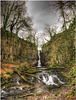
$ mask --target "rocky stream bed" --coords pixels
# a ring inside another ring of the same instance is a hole
[[[68,85],[70,84],[65,82],[65,81],[60,74],[56,72],[43,71],[38,73],[35,75],[45,83],[45,84],[42,83],[38,80],[34,78],[31,78],[31,80],[34,84],[33,85],[29,85],[24,83],[21,83],[19,75],[17,78],[13,79],[13,81],[12,82],[7,84],[2,87],[1,92],[1,99],[4,100],[75,100],[73,99],[69,99],[65,98],[68,96],[66,94],[70,92],[68,91],[72,91],[74,88],[74,86]]]

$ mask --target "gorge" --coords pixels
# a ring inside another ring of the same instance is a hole
[[[75,7],[75,2],[73,1],[43,1],[27,1],[23,0],[15,1],[17,0],[12,1],[8,1],[8,0],[4,1],[2,0],[0,1],[1,5],[1,22],[0,26],[1,32],[1,67],[0,71],[1,79],[1,86],[0,90],[1,96],[0,96],[2,100],[75,100],[75,87],[76,89],[75,83],[76,79],[75,66],[76,61],[75,58],[75,53],[76,35],[75,37],[76,30],[75,26],[76,28],[75,22],[76,24]]]

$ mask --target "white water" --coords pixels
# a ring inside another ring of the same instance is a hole
[[[17,79],[17,84],[20,85],[19,81]]]
[[[38,56],[39,58],[38,63],[38,67],[41,67],[41,59],[40,54],[41,50],[38,50]]]
[[[17,77],[17,84],[20,85],[20,81],[19,83],[20,77]]]
[[[64,82],[62,82],[60,78],[54,73],[49,74],[49,71],[42,71],[42,72],[37,74],[36,76],[40,79],[47,85],[53,85],[58,86],[66,83]],[[38,63],[38,67],[41,67],[41,58],[40,54],[41,50],[38,50],[38,56],[39,58]],[[38,82],[40,82],[39,79]],[[32,79],[33,81],[33,78]]]
[[[40,79],[47,85],[52,85],[59,86],[63,84],[65,84],[65,82],[61,81],[61,80],[56,74],[52,73],[51,73],[48,71],[43,71],[39,73],[36,75],[36,76]],[[40,83],[39,79],[38,81]]]

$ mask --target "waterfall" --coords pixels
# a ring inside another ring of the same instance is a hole
[[[38,56],[39,58],[38,63],[38,67],[41,67],[41,58],[40,54],[41,50],[38,50]]]

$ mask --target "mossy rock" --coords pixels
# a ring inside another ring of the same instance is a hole
[[[36,73],[36,69],[32,68],[30,68],[30,69],[26,71],[29,73]]]

